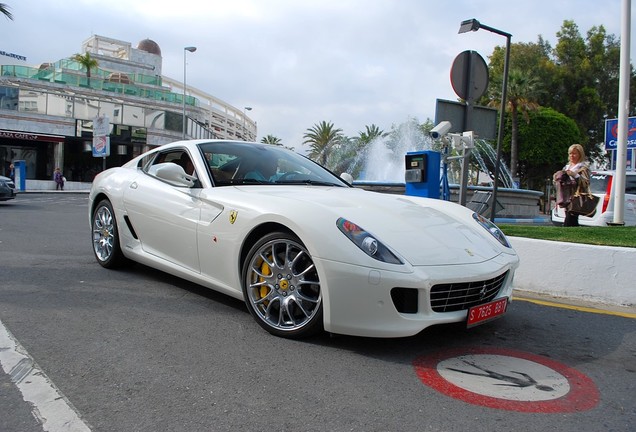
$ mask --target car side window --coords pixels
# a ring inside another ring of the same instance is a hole
[[[626,176],[626,186],[625,193],[632,194],[636,194],[636,176]]]
[[[153,155],[151,159],[145,162],[143,169],[146,173],[152,176],[155,176],[153,167],[155,167],[160,164],[172,163],[181,167],[186,175],[194,182],[193,188],[201,187],[201,184],[199,180],[192,160],[188,152],[182,149],[172,149],[172,150]]]

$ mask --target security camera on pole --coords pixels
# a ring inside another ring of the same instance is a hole
[[[461,160],[462,166],[462,172],[460,188],[460,202],[464,201],[462,205],[465,205],[468,175],[468,167],[471,151],[474,147],[474,143],[475,135],[473,131],[467,131],[460,133],[450,133],[452,126],[451,122],[447,121],[442,121],[430,131],[431,138],[441,140],[443,149],[442,166],[442,196],[444,200],[450,200],[450,194],[448,180],[448,161]],[[448,156],[451,147],[462,154],[458,156]]]

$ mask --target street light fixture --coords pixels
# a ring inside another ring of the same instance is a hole
[[[246,106],[245,108],[244,106],[243,117],[243,137],[244,141],[247,141],[246,137],[247,133],[246,128],[246,111],[251,111],[252,109],[252,107]]]
[[[496,213],[498,184],[502,144],[504,128],[505,109],[507,97],[507,89],[509,66],[511,34],[483,24],[475,19],[470,19],[461,22],[460,28],[458,32],[459,34],[471,31],[476,31],[483,29],[500,35],[506,37],[506,50],[504,62],[503,80],[498,133],[497,144],[497,155],[495,163],[495,172],[491,205],[491,215],[490,219],[494,222]]]
[[[197,48],[193,46],[184,47],[184,74],[183,81],[183,112],[182,137],[185,141],[186,135],[186,52],[191,52],[191,53],[195,52]]]

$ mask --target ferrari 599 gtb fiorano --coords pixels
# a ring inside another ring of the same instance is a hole
[[[434,324],[464,322],[470,327],[503,315],[511,298],[513,277],[519,259],[502,232],[491,222],[463,206],[441,200],[373,192],[356,188],[302,155],[275,145],[217,140],[181,141],[158,147],[117,168],[108,169],[95,177],[90,194],[89,211],[93,248],[98,264],[112,269],[132,260],[243,300],[257,323],[272,334],[285,337],[302,337],[322,331],[352,335],[378,337],[401,337],[413,335]]]

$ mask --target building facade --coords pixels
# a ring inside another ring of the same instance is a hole
[[[92,69],[90,74],[72,57],[34,67],[18,64],[0,64],[0,174],[5,175],[10,164],[17,159],[25,162],[27,180],[51,180],[56,167],[61,168],[64,175],[70,182],[91,182],[96,174],[106,168],[121,165],[150,148],[184,138],[217,138],[252,141],[256,139],[258,125],[246,115],[247,108],[237,108],[202,91],[175,80],[163,76],[161,50],[157,43],[149,39],[142,40],[134,49],[129,42],[94,35],[82,44],[82,53],[87,53],[98,62],[98,67]],[[95,157],[93,146],[93,123],[97,117],[105,117],[108,123],[109,155]]]

